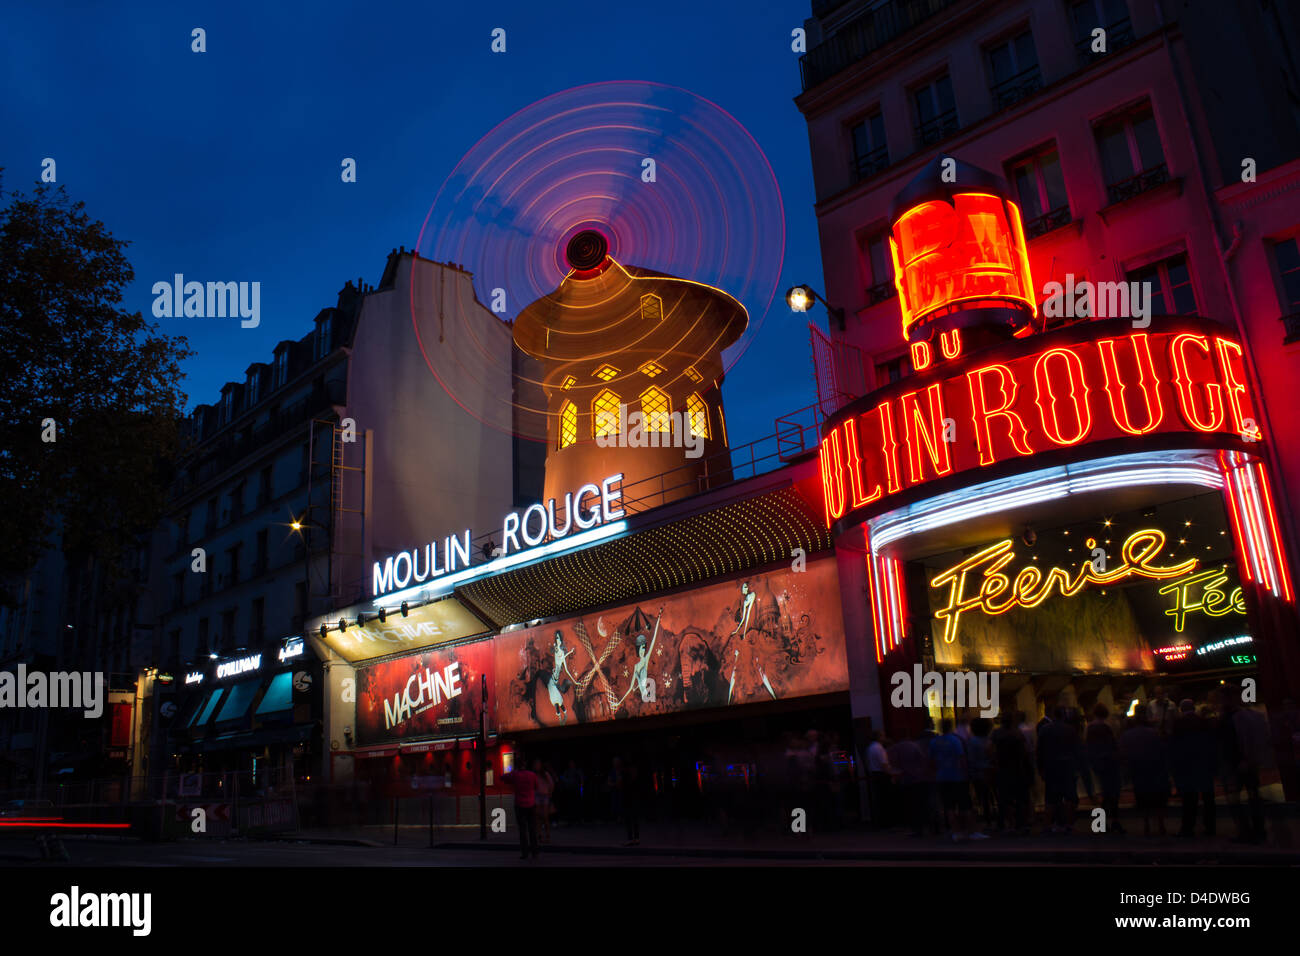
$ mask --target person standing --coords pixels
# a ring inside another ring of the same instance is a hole
[[[893,824],[893,782],[896,772],[890,762],[884,731],[876,731],[867,751],[867,766],[872,819],[876,826],[883,828]]]
[[[1082,775],[1088,795],[1093,796],[1092,780],[1087,774],[1086,759],[1075,713],[1058,705],[1051,720],[1039,726],[1037,751],[1038,769],[1044,780],[1045,805],[1050,823],[1049,832],[1067,834],[1072,832],[1078,800],[1078,780]]]
[[[1170,762],[1175,784],[1182,804],[1182,822],[1178,837],[1191,838],[1194,834],[1198,803],[1203,803],[1205,836],[1213,837],[1216,831],[1214,781],[1217,762],[1217,747],[1212,731],[1204,718],[1196,715],[1194,702],[1188,699],[1179,703],[1180,715],[1175,721],[1169,741]]]
[[[985,825],[991,825],[993,821],[992,798],[992,780],[993,758],[992,747],[989,736],[993,723],[986,717],[978,717],[970,722],[971,737],[966,741],[971,782],[975,793],[976,811],[981,814]]]
[[[1152,724],[1146,705],[1137,705],[1132,724],[1121,733],[1119,740],[1120,755],[1132,782],[1137,806],[1143,817],[1145,836],[1151,836],[1151,820],[1155,817],[1159,836],[1166,837],[1165,812],[1169,796],[1169,776],[1164,745],[1159,733]]]
[[[623,846],[638,846],[640,842],[639,833],[640,799],[640,784],[638,770],[635,764],[629,764],[625,767],[621,758],[614,758],[611,774],[611,786],[617,794],[626,827],[627,839]]]
[[[537,821],[541,843],[550,844],[550,818],[555,787],[555,779],[539,758],[532,763],[532,770],[537,778],[536,803],[536,811]]]
[[[1016,718],[1024,715],[1003,711],[999,718],[999,726],[991,735],[998,810],[999,829],[1007,830],[1009,819],[1020,833],[1028,833],[1028,822],[1030,787],[1033,775],[1033,763],[1024,734],[1016,724]]]
[[[1122,788],[1122,775],[1117,737],[1108,720],[1109,712],[1105,705],[1098,703],[1093,711],[1093,720],[1087,725],[1085,739],[1085,751],[1090,771],[1094,774],[1101,793],[1101,804],[1105,814],[1105,822],[1107,833],[1122,834],[1126,832],[1121,823],[1118,814],[1120,793]]]
[[[523,763],[522,755],[516,753],[516,767],[522,767],[504,774],[502,779],[514,790],[516,820],[520,836],[521,860],[538,858],[537,800],[538,776]]]
[[[1229,798],[1234,810],[1238,832],[1237,840],[1241,842],[1263,843],[1266,838],[1263,802],[1260,793],[1260,772],[1270,763],[1270,731],[1267,718],[1261,712],[1238,705],[1232,693],[1225,698],[1225,717],[1230,718],[1231,731],[1235,739],[1235,765],[1229,767],[1232,776],[1225,775]],[[1240,791],[1246,789],[1249,808],[1249,820],[1240,803]]]
[[[941,734],[930,741],[930,755],[935,765],[935,774],[945,815],[952,813],[952,840],[987,839],[983,833],[972,830],[970,818],[972,810],[968,761],[964,742],[954,729],[954,722],[945,717],[941,723]]]

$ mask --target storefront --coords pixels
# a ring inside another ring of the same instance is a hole
[[[895,212],[893,244],[905,329],[916,373],[854,401],[827,419],[820,454],[825,519],[840,549],[860,549],[865,558],[880,686],[886,697],[897,673],[957,672],[998,676],[999,708],[1024,711],[1031,722],[1057,707],[1124,715],[1157,696],[1215,707],[1216,692],[1236,694],[1244,704],[1276,708],[1295,691],[1295,607],[1291,573],[1268,478],[1269,437],[1261,433],[1241,344],[1232,328],[1206,319],[1175,315],[1093,320],[1039,333],[1017,210],[987,182],[972,196],[934,176],[906,189]],[[885,727],[893,736],[914,732],[925,716],[955,715],[952,700],[942,706],[885,708]]]

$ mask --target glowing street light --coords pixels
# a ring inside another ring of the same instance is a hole
[[[808,284],[802,284],[791,287],[786,294],[786,301],[793,312],[802,313],[809,311],[814,302],[820,301],[831,315],[837,319],[841,331],[845,330],[845,318],[843,310],[832,306]]]

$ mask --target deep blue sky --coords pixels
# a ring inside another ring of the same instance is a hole
[[[137,276],[124,305],[152,317],[152,284],[179,272],[197,280],[261,280],[261,326],[247,331],[228,319],[158,319],[164,330],[187,335],[198,355],[186,363],[188,404],[217,401],[222,383],[241,379],[249,362],[267,361],[277,340],[301,337],[349,277],[378,282],[389,249],[412,245],[440,185],[467,150],[501,120],[539,98],[574,86],[604,80],[648,80],[682,87],[715,102],[738,119],[764,149],[781,186],[787,227],[785,264],[775,301],[758,338],[729,377],[724,391],[733,445],[771,433],[773,418],[815,401],[806,322],[786,309],[780,293],[798,281],[822,287],[806,127],[794,104],[799,74],[789,35],[809,13],[809,0],[764,3],[673,0],[610,3],[158,3],[118,5],[51,3],[6,10],[0,41],[4,96],[0,103],[0,158],[6,190],[30,190],[45,156],[57,160],[58,182],[123,240]],[[358,183],[341,185],[339,161],[347,155],[358,159]],[[490,53],[490,33],[498,25],[508,30],[508,53]],[[207,30],[207,53],[191,53],[190,30]]]

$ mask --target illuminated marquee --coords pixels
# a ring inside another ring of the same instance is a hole
[[[1221,588],[1229,579],[1226,567],[1221,570],[1212,568],[1165,586],[1159,590],[1159,594],[1173,594],[1175,607],[1165,610],[1165,615],[1174,617],[1176,631],[1181,633],[1184,629],[1186,618],[1189,613],[1200,612],[1215,618],[1234,613],[1243,615],[1247,614],[1242,587],[1237,587],[1229,593]]]
[[[503,556],[565,537],[574,532],[588,530],[624,516],[621,506],[623,474],[606,477],[602,482],[585,484],[575,493],[566,493],[561,513],[564,519],[562,526],[557,524],[557,499],[551,498],[546,505],[535,503],[522,512],[513,512],[505,516],[502,529],[502,545],[490,557]],[[372,594],[377,597],[390,591],[437,580],[457,570],[471,567],[473,554],[469,530],[425,545],[423,549],[410,549],[373,563]]]
[[[931,587],[949,587],[948,605],[935,612],[935,618],[944,622],[944,641],[951,644],[955,640],[961,614],[976,609],[990,615],[998,615],[1016,608],[1035,608],[1055,592],[1066,597],[1076,594],[1089,584],[1106,585],[1137,577],[1160,580],[1182,576],[1196,569],[1197,559],[1191,558],[1170,566],[1160,566],[1154,562],[1166,545],[1166,535],[1158,529],[1144,529],[1132,533],[1120,547],[1121,562],[1102,572],[1089,560],[1084,559],[1074,573],[1056,566],[1044,573],[1037,565],[1027,565],[1018,572],[1013,580],[1001,570],[1015,558],[1012,539],[1005,539],[985,548],[932,578]],[[1088,538],[1084,545],[1090,550],[1096,547],[1096,539]],[[978,584],[971,586],[969,576],[979,572]]]
[[[1090,322],[1087,328],[1071,327],[968,360],[955,375],[942,365],[880,390],[842,410],[824,426],[819,462],[827,526],[862,509],[881,510],[884,499],[933,480],[1055,450],[1096,442],[1181,432],[1196,436],[1260,440],[1240,347],[1221,326],[1201,320],[1180,322],[1183,331],[1136,332],[1123,320]],[[1026,349],[1037,342],[1054,343],[1031,352]]]

